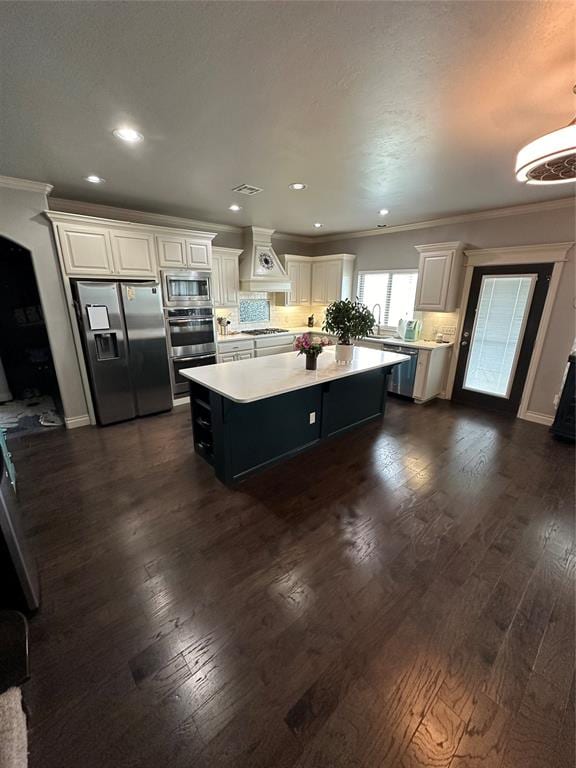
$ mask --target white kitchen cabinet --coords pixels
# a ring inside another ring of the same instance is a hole
[[[53,223],[63,272],[68,276],[148,278],[157,278],[158,269],[195,269],[205,271],[211,268],[211,243],[216,234],[212,233],[143,224],[47,210],[46,215]]]
[[[218,362],[221,363],[248,359],[252,359],[254,356],[254,351],[244,351],[242,352],[225,352],[218,355]]]
[[[421,311],[452,312],[459,307],[463,268],[463,244],[459,242],[415,246],[420,253],[419,270],[415,303],[415,309]]]
[[[156,278],[156,264],[154,246],[154,236],[150,233],[134,231],[110,230],[110,234],[115,274],[124,277],[139,277],[148,276],[152,278]]]
[[[242,251],[240,250],[225,248],[213,248],[212,253],[212,290],[215,307],[233,307],[238,306],[239,298],[239,256]]]
[[[211,244],[206,242],[200,242],[190,239],[186,239],[186,244],[187,266],[193,269],[205,270],[210,269],[211,263]]]
[[[311,303],[316,304],[325,304],[326,290],[326,276],[327,264],[324,262],[317,262],[319,263],[313,264],[311,286]]]
[[[211,268],[211,242],[203,240],[170,233],[163,233],[157,236],[158,258],[160,267],[164,269],[175,268],[179,269],[184,268],[205,271]]]
[[[218,342],[217,346],[218,356],[218,362],[221,363],[245,359],[251,359],[254,355],[254,342],[250,339],[245,340]]]
[[[424,350],[420,349],[418,353],[418,361],[416,371],[416,376],[414,381],[413,396],[415,402],[420,403],[430,400],[443,393],[452,347],[440,347],[430,350]]]
[[[355,256],[348,254],[339,254],[332,256],[317,257],[312,259],[311,303],[325,305],[338,300],[352,297],[353,263]]]
[[[300,261],[289,265],[292,271],[293,277],[293,287],[289,295],[289,299],[287,303],[291,305],[309,305],[311,300],[311,292],[312,264],[308,261],[306,262]]]
[[[309,306],[311,302],[311,292],[312,258],[303,256],[286,254],[282,258],[286,271],[291,283],[291,289],[285,293],[278,293],[276,301],[278,305],[291,306]]]
[[[162,234],[156,236],[159,266],[164,269],[179,268],[183,269],[187,267],[187,261],[186,244],[185,239],[180,237]]]
[[[285,268],[291,283],[291,290],[283,294],[278,294],[277,303],[281,305],[296,306],[308,306],[312,304],[326,305],[336,300],[352,297],[352,284],[354,255],[348,254],[338,254],[330,256],[310,257],[286,254],[282,257]]]
[[[81,224],[62,224],[56,224],[57,235],[60,245],[64,268],[67,274],[80,276],[84,275],[103,276],[113,274],[114,268],[112,249],[109,232],[106,228]]]

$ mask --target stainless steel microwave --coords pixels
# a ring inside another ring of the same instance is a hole
[[[161,271],[164,307],[202,307],[210,306],[212,300],[211,285],[211,273],[207,272],[179,270],[180,271]]]

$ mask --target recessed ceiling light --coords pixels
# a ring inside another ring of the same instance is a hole
[[[229,210],[232,211],[237,212],[243,209],[239,206],[238,204],[232,204],[229,206]]]
[[[291,183],[289,186],[290,189],[295,191],[299,191],[303,190],[307,188],[307,185],[303,183],[298,182],[296,183]]]
[[[99,176],[94,174],[91,174],[85,177],[84,176],[84,180],[94,184],[99,184],[104,183],[105,179]]]
[[[380,216],[384,216],[388,214],[389,214],[389,210],[384,208],[382,210],[381,208],[378,212]]]
[[[128,127],[122,127],[114,130],[113,132],[114,136],[128,143],[137,143],[143,140],[143,135],[135,129]]]
[[[323,224],[319,222],[316,222],[312,225],[315,226],[313,227],[318,229],[323,227]]]

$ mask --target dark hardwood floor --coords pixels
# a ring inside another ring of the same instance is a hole
[[[32,678],[25,691],[31,711],[30,768],[224,768],[419,768],[574,768],[574,448],[553,440],[545,427],[438,403],[422,407],[391,401],[385,421],[358,429],[255,477],[233,491],[217,483],[210,468],[193,454],[188,410],[101,429],[88,429],[22,438],[13,445],[32,544],[42,563],[43,609],[31,622]]]

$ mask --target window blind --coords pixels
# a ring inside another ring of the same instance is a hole
[[[392,271],[358,272],[358,299],[372,310],[375,305],[380,305],[381,310],[379,319],[377,307],[375,313],[377,322],[380,321],[380,325],[390,328],[395,328],[401,318],[413,319],[414,306],[418,273],[415,269]]]

